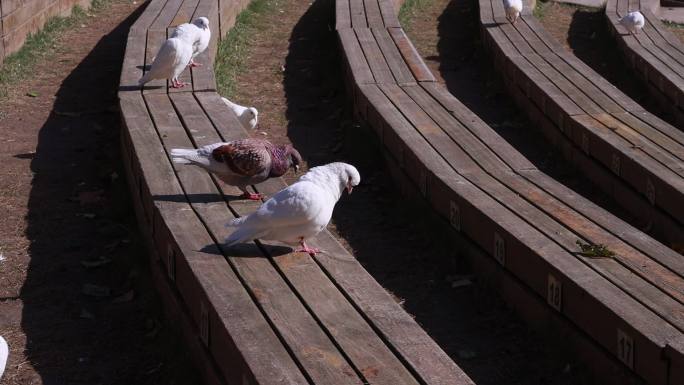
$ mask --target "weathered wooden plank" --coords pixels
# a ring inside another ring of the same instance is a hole
[[[371,30],[382,53],[398,84],[409,84],[417,82],[411,71],[407,65],[397,47],[394,43],[386,28],[374,29]]]
[[[305,300],[324,326],[330,330],[337,342],[369,383],[412,383],[411,375],[399,363],[394,355],[387,350],[356,312],[340,297],[338,301],[332,301],[341,294],[326,285],[322,275],[313,280],[314,276],[322,273],[308,255],[289,254],[274,257],[275,262]],[[343,261],[345,265],[357,265],[356,272],[360,277],[375,282],[353,257],[344,250],[326,248],[326,254]],[[374,308],[398,306],[376,282],[367,292],[358,292],[362,297],[367,294],[378,295],[374,290],[379,290],[384,294],[378,302],[366,302]],[[273,194],[285,186],[282,181],[273,179],[258,185],[259,191],[268,195]],[[240,125],[224,126],[216,128],[221,132],[231,131],[221,136],[231,138],[244,132]],[[423,346],[440,349],[423,333],[414,337],[414,341],[420,341]],[[325,232],[318,237],[326,242],[336,242],[329,233]],[[349,297],[350,291],[360,288],[341,285],[340,289]],[[214,122],[224,122],[223,116],[217,116],[211,111],[209,115]],[[203,96],[205,109],[209,108],[210,99]],[[395,316],[405,319],[408,315],[401,310],[402,315]],[[391,345],[396,345],[396,339],[388,341]],[[312,286],[310,280],[321,283]],[[357,336],[350,339],[347,333]],[[418,326],[411,320],[412,328]],[[232,201],[231,206],[239,210]],[[437,351],[429,355],[439,355]],[[455,377],[448,376],[445,380]],[[215,112],[222,113],[224,109]],[[355,307],[359,308],[356,300]],[[370,301],[365,297],[363,301]],[[340,286],[336,280],[336,286]]]
[[[335,10],[336,30],[351,28],[350,0],[335,0]]]
[[[167,34],[169,36],[173,33],[174,27],[184,23],[192,22],[192,17],[198,4],[199,0],[183,0],[183,1],[177,12],[172,20],[168,24]]]
[[[481,142],[471,135],[460,122],[438,103],[424,90],[418,86],[406,86],[401,88],[414,102],[419,109],[413,112],[418,116],[422,116],[421,110],[436,124],[429,129],[441,130],[442,138],[432,138],[437,142],[432,145],[437,149],[438,146],[447,146],[454,149],[456,156],[452,157],[438,150],[444,157],[460,173],[475,172],[479,171],[479,167],[490,170],[505,170],[510,171],[508,165],[498,156],[494,152],[484,149]],[[462,164],[451,163],[465,157],[462,151],[456,147],[480,148],[485,151],[478,151],[477,159],[472,159],[468,158],[467,165]]]
[[[625,112],[619,105],[597,87],[596,84],[587,79],[582,73],[576,71],[564,61],[554,53],[546,55],[541,55],[542,57],[569,81],[579,89],[597,105],[605,111],[613,113]]]
[[[277,268],[304,301],[307,307],[328,332],[368,383],[379,384],[416,383],[412,376],[376,334],[307,254],[299,253],[275,253],[270,249],[272,258]],[[198,146],[221,140],[208,118],[201,109],[191,110],[192,103],[174,96],[175,104],[181,113],[182,118],[192,117],[185,122],[186,127],[191,127]],[[255,209],[255,203],[231,201],[230,206],[239,215],[247,215]],[[275,179],[267,183],[273,188],[267,191],[259,190],[270,195],[286,186],[281,179]],[[246,135],[241,125],[226,128],[239,134]],[[238,190],[234,188],[222,188],[223,192],[231,195]],[[325,355],[325,361],[331,361],[332,357]]]
[[[165,4],[167,0],[150,0],[144,11],[133,24],[129,30],[129,34],[146,34],[148,28],[154,21]]]
[[[455,170],[471,181],[484,189],[496,199],[508,207],[571,253],[576,254],[579,250],[575,242],[579,237],[584,242],[595,244],[604,244],[618,255],[614,258],[600,261],[585,259],[585,263],[644,303],[648,307],[680,329],[684,331],[684,309],[678,301],[684,302],[684,280],[609,234],[604,233],[602,229],[586,218],[580,216],[569,207],[560,204],[552,197],[543,193],[517,177],[488,148],[478,141],[447,113],[431,103],[431,98],[420,88],[414,86],[402,88],[422,109],[409,112],[416,119],[423,113],[430,116],[449,136],[451,140],[424,134],[434,148],[444,155],[443,147],[451,147],[450,156],[444,156]],[[514,191],[509,191],[496,184],[497,180]],[[521,198],[535,206],[524,205]],[[636,272],[642,279],[635,277],[629,270]],[[494,177],[494,179],[483,173],[483,169]],[[663,291],[672,297],[662,297]],[[615,262],[624,263],[630,270]],[[480,167],[473,167],[475,163]]]
[[[213,242],[189,207],[156,131],[141,95],[134,93],[125,93],[119,98],[125,126],[125,135],[130,138],[133,162],[139,164],[141,181],[148,186],[149,196],[154,198],[160,219],[155,229],[156,234],[162,233],[164,228],[168,229],[168,237],[155,236],[155,242],[171,242],[172,248],[168,248],[162,243],[156,246],[162,252],[178,250],[175,260],[176,284],[197,325],[201,324],[202,316],[201,303],[197,297],[198,293],[205,298],[209,313],[205,318],[209,324],[209,347],[228,382],[302,384],[306,381],[222,256],[198,251]],[[272,349],[261,349],[268,345]],[[193,293],[195,297],[187,297]]]
[[[658,33],[675,51],[679,53],[684,54],[684,43],[670,32],[666,27],[662,25],[659,18],[654,15],[650,10],[645,7],[640,9],[640,11],[645,17],[648,22],[646,26],[644,27],[647,31],[651,28],[658,32]]]
[[[543,74],[571,100],[587,114],[600,113],[603,111],[600,106],[595,103],[591,98],[584,93],[574,84],[563,76],[563,74],[554,68],[541,57],[535,54],[531,54],[524,57],[539,71]]]
[[[444,86],[438,83],[429,82],[419,83],[436,101],[445,108],[465,127],[474,135],[483,142],[490,148],[514,170],[533,170],[537,168],[516,150],[506,141],[501,139],[501,137],[476,115],[446,90]]]
[[[267,247],[280,271],[306,303],[308,307],[333,338],[361,375],[366,384],[418,384],[412,375],[389,349],[383,341],[337,288],[308,254],[291,252],[287,253],[278,252],[272,247]],[[259,191],[268,195],[273,194],[285,186],[282,181],[270,180],[266,184],[275,188],[270,189],[264,184],[259,185]],[[230,202],[231,207],[240,215],[248,215],[254,208],[239,202]],[[354,259],[346,252],[342,257],[349,261]],[[268,242],[276,247],[281,245],[276,242]]]
[[[397,16],[397,13],[390,0],[377,0],[378,2],[384,24],[385,27],[388,28],[397,27],[395,28],[401,27],[400,23]]]
[[[607,167],[612,167],[613,161],[612,154],[616,152],[621,155],[619,174],[621,178],[646,197],[652,205],[659,206],[675,218],[684,218],[684,209],[677,202],[681,202],[682,192],[684,192],[684,180],[679,176],[661,165],[651,158],[639,148],[633,146],[617,136],[608,128],[592,117],[579,115],[571,118],[573,138],[574,142],[579,145],[589,154]]]
[[[338,30],[338,35],[349,67],[356,83],[363,84],[373,83],[375,81],[362,49],[353,30],[351,29]]]
[[[659,132],[663,135],[674,141],[679,145],[684,146],[684,132],[676,127],[672,126],[656,116],[643,110],[642,112],[631,112],[630,114],[634,116],[638,119]],[[632,127],[638,128],[639,124]]]
[[[148,27],[148,33],[151,31],[163,31],[166,38],[166,33],[167,27],[170,25],[175,16],[178,12],[183,0],[167,0],[167,2],[164,6],[159,14],[152,24]]]
[[[623,295],[617,287],[610,285],[598,288],[606,282],[602,279],[586,279],[592,274],[588,271],[578,272],[586,268],[582,264],[569,267],[570,259],[564,258],[550,261],[560,255],[556,252],[549,253],[551,244],[540,239],[527,251],[517,248],[517,242],[533,242],[530,236],[536,234],[536,230],[531,230],[521,223],[513,224],[516,220],[514,216],[509,216],[510,211],[483,204],[485,196],[474,191],[468,193],[466,200],[458,199],[457,204],[460,208],[460,229],[489,252],[494,253],[490,243],[491,230],[489,221],[495,221],[502,241],[506,248],[505,267],[510,270],[542,295],[546,292],[545,281],[548,274],[560,275],[564,269],[568,275],[563,278],[563,290],[574,290],[573,285],[588,285],[579,291],[567,294],[567,299],[571,301],[578,300],[575,304],[564,304],[563,312],[616,356],[615,341],[615,328],[622,330],[628,329],[631,336],[635,331],[635,327],[645,332],[639,343],[646,350],[642,352],[641,359],[649,359],[648,363],[641,362],[634,370],[659,383],[663,383],[664,371],[663,363],[658,360],[663,341],[678,333],[667,325],[664,329],[651,328],[644,320],[640,310],[628,311],[621,305],[613,308],[607,313],[598,309],[604,306],[614,306],[617,300],[627,306],[632,299]],[[428,191],[434,207],[448,218],[448,202],[441,198],[441,194],[451,191],[463,197],[472,186],[468,182],[442,179],[446,169],[443,165],[441,168],[429,168],[436,176],[430,179]],[[368,93],[371,105],[385,111],[379,111],[388,124],[395,129],[401,127],[390,122],[397,122],[396,112],[392,112],[391,104],[386,104],[372,99],[382,97],[370,93],[371,86],[363,86],[363,90]],[[522,263],[523,256],[528,256],[530,252],[541,257],[553,266],[553,270],[532,271],[542,266],[535,262]],[[430,156],[430,149],[420,149],[420,142],[411,141],[407,148],[413,152],[413,156],[421,158]],[[473,222],[471,208],[483,214],[477,222]],[[588,298],[582,293],[592,292],[596,299]],[[620,314],[617,318],[610,316],[612,311]],[[587,306],[599,306],[590,311]],[[670,330],[656,338],[665,329]],[[598,311],[605,315],[597,318]],[[514,235],[519,231],[525,232],[518,236]],[[616,296],[609,300],[605,295]],[[393,100],[393,104],[400,103],[400,100]],[[443,187],[438,182],[447,183]],[[405,152],[402,157],[408,157]],[[391,88],[383,85],[382,88]]]
[[[363,0],[364,8],[368,25],[368,28],[385,28],[384,24],[380,9],[379,7],[378,0]],[[354,26],[355,29],[360,26]]]
[[[254,247],[237,253],[230,253],[229,249],[219,245],[227,259],[245,283],[262,310],[312,380],[319,383],[360,384],[360,380],[325,332],[320,327],[313,316],[292,291],[268,259],[263,257],[259,249]],[[217,142],[219,138],[199,105],[190,93],[171,95],[174,103],[185,123],[185,130],[167,97],[148,97],[147,101],[166,148],[199,146]],[[207,173],[195,167],[180,166],[175,168],[185,192],[193,207],[199,214],[214,239],[223,240],[232,232],[224,226],[226,222],[234,217],[225,204],[219,190]],[[199,141],[193,143],[187,135],[186,128],[191,134],[196,131],[192,138]],[[269,349],[268,345],[261,348]]]
[[[368,27],[363,0],[349,0],[350,4],[350,11],[352,26],[354,28],[364,28]]]
[[[376,83],[394,83],[395,80],[382,52],[379,47],[370,29],[366,28],[354,28],[354,31],[357,37],[362,50],[367,61]]]
[[[122,66],[122,70],[119,82],[119,92],[139,91],[138,81],[143,74],[143,69],[145,64],[146,38],[145,34],[138,34],[130,32],[127,38],[126,47]]]
[[[401,53],[409,67],[418,81],[423,81],[427,82],[432,81],[436,81],[429,68],[425,64],[417,51],[402,29],[400,28],[388,28],[389,33],[397,46],[400,53]]]
[[[640,120],[630,113],[611,114],[611,116],[619,121],[608,125],[617,133],[646,150],[656,159],[663,158],[663,163],[672,166],[673,171],[680,173],[684,170],[684,147],[669,137],[665,135],[645,122]]]

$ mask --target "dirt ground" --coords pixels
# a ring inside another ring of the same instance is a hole
[[[120,127],[116,94],[127,30],[141,12],[141,1],[113,0],[108,8],[62,35],[52,53],[39,60],[31,76],[14,86],[8,99],[0,99],[0,186],[0,205],[3,209],[0,227],[0,314],[0,333],[9,343],[11,355],[1,385],[58,384],[196,384],[198,378],[170,320],[165,318],[151,283],[146,250],[141,242],[121,165],[119,138]]]
[[[342,159],[357,166],[362,176],[362,185],[338,203],[329,229],[383,286],[390,291],[453,359],[479,384],[581,384],[590,383],[572,359],[563,355],[559,349],[544,342],[516,318],[497,297],[482,289],[453,251],[431,241],[431,230],[407,208],[404,200],[399,196],[380,155],[358,130],[349,117],[334,29],[333,1],[278,0],[277,11],[267,16],[266,27],[253,37],[247,65],[249,71],[239,77],[235,98],[239,103],[253,105],[259,109],[259,128],[257,133],[277,142],[291,142],[299,149],[310,167]],[[434,14],[427,27],[435,30],[438,14]],[[465,286],[453,288],[455,282],[466,282]],[[437,0],[443,7],[447,2]],[[467,284],[469,278],[476,283]]]

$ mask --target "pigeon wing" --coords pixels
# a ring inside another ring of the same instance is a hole
[[[167,40],[160,48],[150,68],[148,78],[151,79],[163,79],[172,77],[175,63],[178,52],[177,51],[177,47],[172,40]]]
[[[298,227],[306,227],[320,222],[326,211],[328,205],[323,193],[319,187],[309,181],[302,181],[294,184],[280,191],[268,200],[249,216],[233,220],[227,226],[237,228],[225,242],[230,245],[256,238],[277,239],[285,241],[281,236]]]
[[[264,145],[260,141],[248,140],[242,140],[227,143],[212,150],[212,157],[217,161],[226,163],[231,170],[236,174],[248,177],[253,176],[262,172],[271,166],[271,157],[269,152]]]

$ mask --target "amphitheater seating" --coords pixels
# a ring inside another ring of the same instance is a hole
[[[483,41],[492,54],[497,67],[505,78],[510,93],[549,140],[560,149],[564,156],[606,193],[631,214],[642,221],[644,229],[657,238],[673,244],[683,240],[684,202],[684,133],[646,111],[564,48],[548,34],[527,8],[519,22],[514,27],[505,18],[502,4],[497,0],[480,0],[479,4]]]
[[[473,383],[426,333],[328,232],[322,232],[310,245],[327,251],[314,257],[281,247],[251,244],[237,249],[227,249],[221,243],[230,233],[223,225],[234,217],[248,214],[258,207],[256,203],[235,199],[241,192],[219,182],[201,169],[171,164],[168,153],[171,148],[196,146],[242,138],[248,135],[232,112],[220,100],[211,64],[217,52],[217,42],[233,25],[237,14],[247,3],[212,0],[152,0],[129,32],[120,83],[119,96],[123,127],[122,144],[125,167],[141,228],[153,254],[152,269],[156,281],[174,321],[180,325],[199,369],[209,384],[469,384]],[[136,84],[160,45],[175,26],[201,16],[207,16],[213,29],[211,47],[197,60],[205,66],[186,71],[182,80],[192,85],[181,89],[171,89],[165,81],[150,82],[142,89]],[[285,186],[279,179],[258,185],[259,192],[271,195]]]
[[[680,130],[684,128],[684,44],[665,27],[660,20],[651,10],[649,6],[642,6],[641,2],[625,0],[607,0],[605,14],[611,32],[618,43],[628,63],[648,86],[651,95],[656,98],[661,107],[672,115],[672,119]],[[644,16],[646,23],[640,34],[632,35],[617,21],[629,11],[633,11],[639,9]]]
[[[684,258],[677,253],[543,174],[447,91],[442,84],[437,83],[402,30],[388,0],[336,0],[337,30],[347,73],[347,83],[357,114],[371,127],[402,190],[417,201],[426,202],[448,227],[484,253],[477,253],[473,263],[517,291],[516,306],[531,319],[552,319],[545,314],[552,313],[577,331],[576,338],[587,338],[591,346],[588,361],[603,357],[593,364],[598,373],[612,364],[615,370],[604,376],[605,381],[622,384],[629,381],[614,374],[622,371],[653,384],[680,384],[683,378],[682,342],[684,326]],[[486,40],[500,50],[496,55],[501,70],[515,80],[550,115],[542,117],[563,127],[564,133],[584,144],[584,162],[593,162],[592,157],[618,159],[612,182],[615,186],[643,177],[656,189],[654,203],[660,211],[670,210],[671,216],[660,213],[660,225],[671,225],[682,201],[676,188],[681,182],[674,170],[651,167],[653,160],[644,160],[656,144],[643,138],[633,127],[618,123],[638,121],[673,135],[656,139],[662,146],[671,146],[680,138],[673,128],[648,114],[604,80],[586,70],[579,76],[572,68],[586,68],[573,57],[562,53],[558,44],[526,15],[516,28],[500,23],[500,12],[482,11]],[[580,245],[606,245],[615,255],[588,255]],[[625,136],[616,139],[613,130],[589,131],[603,122]],[[644,153],[628,150],[626,137],[644,146]],[[527,41],[530,37],[543,46],[545,52],[535,54]],[[653,168],[662,179],[643,176]],[[543,309],[528,304],[532,301],[544,304]],[[681,235],[681,223],[672,230]],[[583,113],[582,108],[592,109],[592,114]],[[591,88],[587,95],[579,87]],[[671,159],[671,165],[676,169],[678,162]]]

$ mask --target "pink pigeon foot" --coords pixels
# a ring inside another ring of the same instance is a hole
[[[182,88],[190,83],[180,82],[175,81],[177,82],[172,82],[172,88]]]
[[[203,65],[200,63],[195,62],[191,62],[190,65],[190,67],[199,67]]]
[[[321,252],[320,250],[316,248],[309,248],[303,240],[301,240],[301,245],[302,247],[294,251],[297,252],[304,252],[310,254],[314,254],[314,255]]]
[[[245,199],[254,200],[261,200],[263,196],[261,195],[263,194],[247,193],[243,193],[240,197]]]

